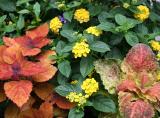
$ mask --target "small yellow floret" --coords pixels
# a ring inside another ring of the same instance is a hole
[[[89,33],[92,34],[96,36],[100,36],[102,34],[102,30],[96,27],[96,26],[92,26],[90,27],[86,30],[88,34]]]
[[[141,13],[134,14],[134,17],[139,20],[142,21],[146,20],[146,18],[147,20],[150,14],[149,8],[148,7],[143,5],[140,5],[137,7],[140,12]]]
[[[87,95],[91,96],[95,91],[96,93],[99,88],[98,82],[95,82],[97,81],[93,78],[89,78],[85,80],[84,80],[81,86],[81,87],[84,91],[86,94]]]
[[[56,34],[60,33],[59,32],[59,29],[62,28],[62,24],[63,25],[59,18],[57,17],[53,18],[50,22],[50,29]]]
[[[74,19],[75,19],[81,23],[88,22],[90,19],[90,15],[89,11],[85,10],[87,9],[82,8],[77,10],[76,10],[74,14]]]
[[[87,57],[87,55],[88,55],[90,51],[89,46],[85,41],[80,41],[82,42],[77,42],[74,46],[72,50],[72,54],[73,53],[75,58],[85,56],[83,57]]]
[[[153,50],[156,51],[160,51],[160,45],[158,41],[156,41],[152,40],[151,42],[150,40],[150,44]]]
[[[79,94],[75,92],[70,92],[69,95],[66,96],[66,97],[70,102],[74,102],[78,103],[78,106],[83,106],[86,102],[86,97],[81,94],[83,93],[79,93]]]

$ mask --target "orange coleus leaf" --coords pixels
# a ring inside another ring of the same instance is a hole
[[[57,54],[56,53],[56,52],[52,50],[48,50],[44,52],[37,57],[38,60],[45,63],[54,64],[55,62],[55,60],[53,60],[49,57]]]
[[[27,31],[26,34],[27,36],[33,39],[37,38],[38,37],[46,37],[49,31],[49,27],[47,23],[44,24],[38,27],[37,28],[30,31]]]
[[[22,80],[18,81],[13,81],[7,82],[4,84],[4,88],[6,96],[14,102],[18,107],[22,107],[22,105],[24,105],[27,101],[29,98],[30,94],[32,90],[32,83],[30,81],[26,80]]]
[[[138,44],[134,46],[133,46],[129,52],[128,53],[125,60],[132,68],[133,69],[137,72],[145,70],[156,70],[158,66],[158,65],[156,61],[154,53],[152,51],[149,46],[148,46],[144,44]]]
[[[35,109],[33,113],[34,113],[34,118],[53,118],[53,108],[52,104],[48,103],[49,102],[44,102],[44,104],[43,102],[38,110]]]
[[[33,89],[33,90],[36,94],[37,96],[43,100],[45,100],[50,96],[53,91],[53,85],[49,83],[42,83],[35,85],[35,87]]]
[[[8,79],[12,77],[13,78],[19,78],[21,76],[31,76],[45,71],[45,68],[42,67],[41,64],[29,61],[28,61],[22,56],[18,46],[11,46],[7,48],[4,49],[6,50],[3,50],[3,54],[1,55],[0,56],[3,56],[1,57],[3,62],[0,63],[0,68],[4,68],[0,70],[0,79],[3,80]]]
[[[138,101],[133,102],[127,107],[126,108],[124,112],[124,118],[152,118],[154,115],[154,111],[151,105],[146,102],[145,102],[141,100],[136,100]]]
[[[31,31],[27,31],[25,36],[15,38],[15,41],[20,45],[22,52],[23,56],[32,56],[36,55],[41,52],[41,48],[45,46],[51,42],[51,40],[47,39],[46,36],[48,33],[48,24],[44,24],[35,29]]]
[[[57,70],[57,68],[52,65],[45,63],[40,63],[40,64],[44,69],[45,71],[42,72],[34,75],[32,77],[34,81],[39,82],[44,82],[49,80],[56,74]]]
[[[20,108],[21,112],[24,111],[26,111],[32,108],[32,106],[35,102],[36,100],[31,96],[30,96],[28,101]]]
[[[64,109],[70,109],[76,106],[75,105],[75,104],[70,102],[64,97],[61,96],[56,93],[54,93],[46,100],[53,104],[56,104],[59,108]]]

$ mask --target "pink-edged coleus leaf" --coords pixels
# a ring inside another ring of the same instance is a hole
[[[125,61],[131,66],[134,71],[139,72],[144,70],[151,71],[156,70],[158,66],[157,61],[156,61],[154,53],[152,51],[149,46],[139,43],[141,44],[137,44],[131,48],[126,57],[124,61]]]

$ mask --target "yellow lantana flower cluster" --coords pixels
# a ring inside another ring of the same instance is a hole
[[[90,19],[90,15],[89,11],[85,10],[87,9],[82,8],[81,9],[77,9],[74,14],[74,19],[75,19],[81,23],[88,22]]]
[[[63,25],[59,18],[57,17],[53,18],[50,22],[50,29],[56,34],[60,33],[59,32],[59,29],[62,28],[62,24]]]
[[[96,26],[92,26],[90,27],[86,30],[88,34],[89,33],[92,34],[96,36],[100,36],[102,34],[102,30],[96,27]]]
[[[86,40],[82,40],[84,41],[78,42],[73,46],[72,53],[74,53],[74,56],[75,58],[85,56],[83,57],[87,57],[87,53],[88,55],[90,51],[89,46],[85,41]]]
[[[99,88],[98,82],[95,82],[97,81],[93,78],[88,78],[84,81],[83,82],[81,86],[81,87],[84,91],[86,95],[91,96],[95,91],[96,93]]]
[[[74,102],[78,103],[78,106],[83,106],[85,104],[87,100],[86,101],[86,96],[83,96],[82,93],[70,92],[69,95],[66,96],[66,97],[70,102]]]
[[[137,6],[137,7],[140,12],[141,13],[134,14],[134,17],[139,20],[142,21],[146,20],[149,16],[150,14],[149,8],[148,7],[143,5],[141,5]]]
[[[153,50],[156,51],[160,51],[160,43],[157,41],[154,40],[150,41],[150,44]]]

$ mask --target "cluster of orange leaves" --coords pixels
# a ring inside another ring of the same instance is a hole
[[[52,65],[56,62],[55,61],[50,59],[49,56],[57,54],[52,50],[47,50],[43,51],[42,49],[43,47],[49,45],[52,41],[46,37],[49,31],[48,24],[46,23],[37,28],[30,31],[26,31],[26,35],[14,38],[4,37],[3,38],[4,45],[0,45],[0,79],[2,82],[2,84],[0,84],[0,103],[8,98],[16,104],[17,106],[13,106],[7,109],[6,112],[10,112],[10,110],[18,106],[20,109],[20,111],[14,112],[16,116],[16,118],[52,118],[53,116],[53,104],[57,104],[61,108],[68,109],[72,107],[73,107],[73,105],[66,101],[66,100],[55,93],[54,93],[52,85],[48,84],[50,83],[45,83],[49,80],[52,79],[55,74],[56,74],[57,68]],[[38,97],[42,99],[45,102],[41,104],[40,109],[36,109],[32,108],[32,106],[35,100],[31,97],[31,92],[34,91]],[[7,117],[8,113],[6,113],[5,116],[7,118],[11,118],[11,115]],[[26,112],[30,112],[29,116],[25,116]]]
[[[157,78],[158,76],[159,66],[152,51],[147,45],[143,44],[137,44],[131,49],[122,63],[121,68],[123,72],[121,81],[117,88],[119,97],[119,104],[120,110],[124,118],[152,118],[154,115],[154,110],[160,109],[159,103],[160,101],[160,83],[158,79]]]

